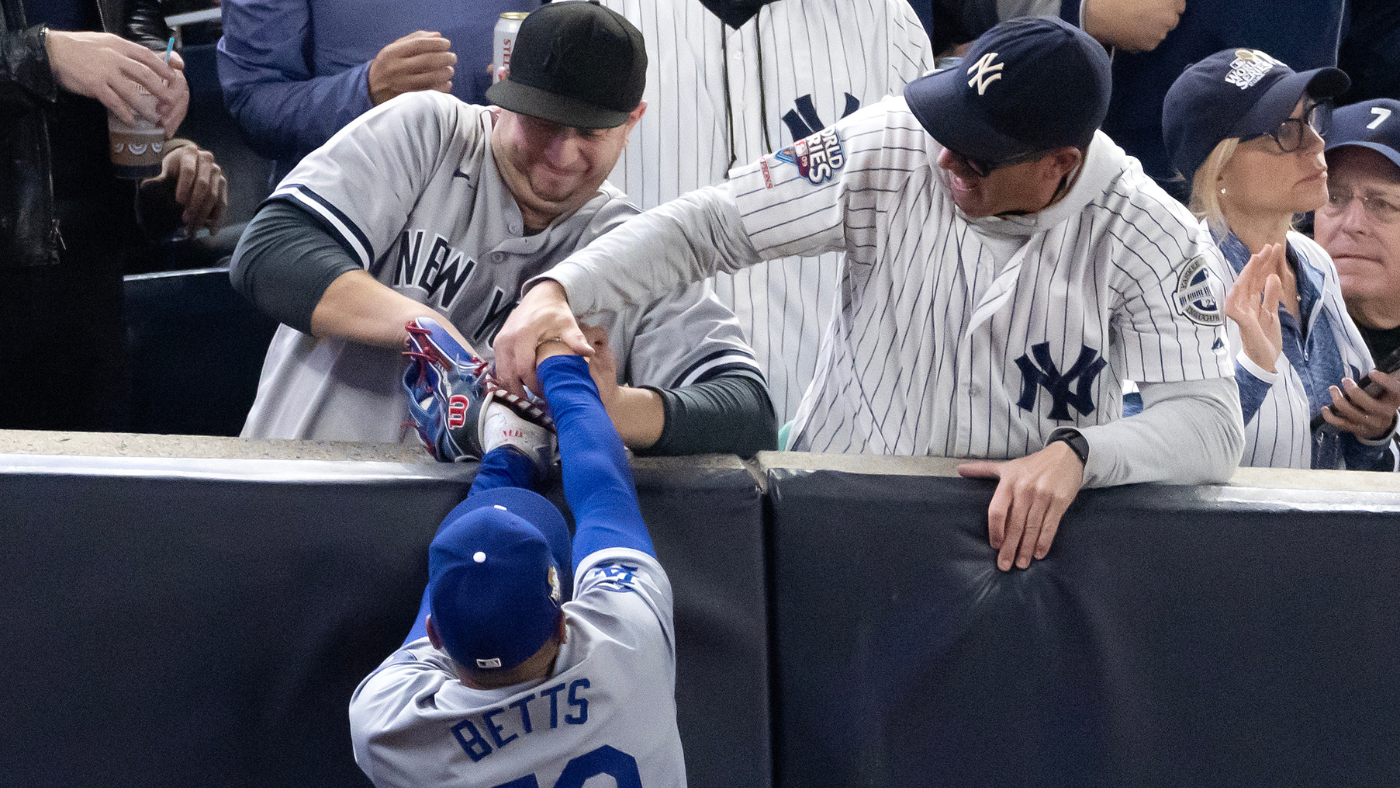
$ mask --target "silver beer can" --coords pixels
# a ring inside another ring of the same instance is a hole
[[[493,83],[501,80],[504,72],[510,65],[511,54],[515,43],[516,35],[522,22],[528,14],[524,12],[506,12],[501,14],[494,29],[494,66]]]

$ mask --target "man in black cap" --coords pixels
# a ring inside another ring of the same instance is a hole
[[[490,360],[490,342],[513,307],[522,283],[638,212],[606,180],[642,113],[646,56],[641,34],[621,16],[593,2],[548,5],[522,22],[512,59],[512,73],[487,93],[498,108],[477,107],[433,91],[406,93],[361,116],[292,170],[249,226],[235,253],[231,277],[238,290],[283,324],[272,342],[244,437],[390,442],[401,440],[408,412],[400,383],[406,322],[429,317],[451,331],[459,343]],[[593,361],[604,402],[628,446],[657,453],[731,452],[745,454],[773,446],[777,432],[762,375],[732,314],[698,286],[640,306],[593,316],[594,330],[616,351]]]
[[[590,351],[571,315],[648,299],[688,281],[784,255],[844,251],[842,299],[825,341],[817,375],[798,412],[789,448],[828,452],[911,454],[1009,460],[965,463],[963,475],[1000,477],[989,513],[989,540],[1003,571],[1047,555],[1061,516],[1080,488],[1148,481],[1219,482],[1231,476],[1244,441],[1220,304],[1220,254],[1187,211],[1143,174],[1138,164],[1097,130],[1110,100],[1109,61],[1100,44],[1060,20],[1029,18],[1002,23],[976,41],[960,66],[920,78],[899,96],[865,108],[790,148],[733,172],[727,185],[703,189],[655,209],[555,267],[527,294],[496,342],[498,376],[507,387],[533,384],[534,346],[557,336],[584,353]],[[1122,419],[1122,381],[1139,380],[1146,408],[1140,416]]]

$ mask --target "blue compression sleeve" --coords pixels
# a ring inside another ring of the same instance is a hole
[[[539,481],[539,473],[533,462],[522,453],[510,446],[502,446],[487,453],[482,459],[468,497],[490,489],[509,486],[534,489]],[[426,619],[430,611],[427,588],[425,589],[415,623],[404,641],[404,645],[426,636]]]
[[[468,497],[474,494],[499,487],[516,487],[534,490],[539,482],[539,473],[533,462],[520,451],[510,446],[502,446],[488,452],[482,459]]]
[[[639,550],[655,557],[655,550],[639,510],[631,471],[622,442],[603,407],[585,359],[575,356],[554,356],[539,364],[538,375],[557,426],[565,496],[573,512],[576,524],[573,551],[575,572],[582,560],[591,553],[611,547],[624,547]]]

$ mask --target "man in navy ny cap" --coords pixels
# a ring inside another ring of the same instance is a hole
[[[1335,110],[1332,127],[1326,138],[1325,154],[1329,171],[1329,200],[1314,216],[1315,238],[1335,261],[1346,306],[1377,362],[1400,346],[1400,100],[1376,99]]]
[[[538,375],[556,421],[565,493],[576,519],[576,533],[571,546],[564,518],[550,502],[529,489],[540,477],[529,451],[508,444],[486,453],[469,497],[447,516],[429,549],[429,580],[418,619],[404,644],[357,687],[349,708],[355,759],[376,786],[499,785],[582,785],[591,777],[608,774],[617,785],[685,786],[685,771],[674,706],[675,660],[671,589],[640,515],[625,450],[601,403],[587,363],[558,341],[541,345]]]
[[[836,316],[826,335],[817,375],[798,412],[788,448],[812,451],[933,455],[994,460],[965,463],[963,474],[1000,478],[989,513],[989,541],[1003,570],[1047,556],[1060,518],[1080,488],[1146,481],[1207,482],[1227,479],[1240,457],[1242,431],[1219,305],[1219,254],[1192,218],[1098,129],[1110,96],[1108,55],[1095,40],[1056,19],[1022,18],[998,25],[976,41],[960,66],[917,79],[900,95],[867,107],[795,145],[731,173],[728,183],[697,191],[644,214],[538,278],[496,342],[498,373],[506,385],[533,384],[532,350],[540,340],[560,336],[582,353],[590,352],[571,315],[645,301],[682,283],[787,255],[843,251],[844,278]],[[1122,381],[1139,380],[1147,407],[1140,416],[1122,420]]]

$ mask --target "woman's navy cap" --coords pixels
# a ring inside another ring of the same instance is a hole
[[[1332,125],[1326,139],[1326,150],[1330,151],[1340,147],[1353,146],[1371,149],[1383,155],[1400,168],[1400,101],[1392,99],[1376,99],[1339,108],[1333,114]]]
[[[1054,17],[1021,17],[998,24],[975,41],[959,65],[916,79],[903,92],[913,114],[938,143],[964,156],[994,162],[1066,146],[1086,147],[1106,116],[1111,93],[1111,63],[1103,46],[1082,31]]]
[[[1163,132],[1167,151],[1175,168],[1189,181],[1219,143],[1225,139],[1256,136],[1273,131],[1291,115],[1300,98],[1305,94],[1317,100],[1328,99],[1345,91],[1351,82],[1343,71],[1330,67],[1298,72],[1260,50],[1234,48],[1218,52],[1188,67],[1167,92],[1163,109]]]
[[[562,514],[548,500],[529,490],[504,486],[472,495],[448,514],[430,546],[428,595],[431,615],[446,652],[461,665],[479,670],[510,669],[536,653],[554,632],[564,603],[572,591],[571,540]]]

